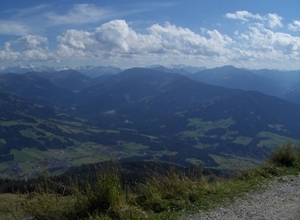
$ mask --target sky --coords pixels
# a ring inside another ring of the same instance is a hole
[[[245,68],[258,69],[262,68],[288,70],[300,69],[300,0],[194,0],[147,1],[137,0],[92,0],[88,1],[72,0],[28,0],[24,1],[14,0],[2,0],[0,4],[0,67],[30,64],[36,66],[61,66],[102,65],[106,66],[110,65],[125,68],[158,65],[184,64],[190,66],[203,66],[210,68],[228,65]]]

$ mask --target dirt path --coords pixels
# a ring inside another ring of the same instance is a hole
[[[187,215],[182,218],[182,220],[199,220],[197,219],[206,220],[245,220],[249,219],[256,220],[300,220],[300,176],[289,176],[287,177],[279,178],[273,182],[265,189],[259,192],[249,193],[246,197],[238,199],[235,203],[227,207],[219,208],[209,213],[205,213],[201,212],[197,214],[193,215]]]

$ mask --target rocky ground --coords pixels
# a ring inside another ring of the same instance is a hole
[[[202,212],[192,215],[186,215],[182,217],[182,220],[199,220],[197,219],[206,220],[245,220],[249,219],[256,220],[300,220],[300,176],[288,176],[284,177],[278,178],[262,190],[254,193],[250,193],[242,198],[238,198],[235,203],[225,207],[221,207],[213,211],[208,213]]]

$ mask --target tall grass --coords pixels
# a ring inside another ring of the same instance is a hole
[[[158,174],[152,177],[144,184],[140,185],[139,191],[140,195],[138,199],[138,202],[144,209],[154,211],[152,212],[175,211],[186,209],[189,204],[195,202],[206,189],[209,185],[204,177],[200,177],[195,180],[189,178],[186,174],[182,172],[178,173],[174,171],[170,171],[167,175],[160,175]]]
[[[66,186],[60,185],[68,191],[66,197],[62,194],[56,194],[49,189],[42,187],[38,188],[36,192],[32,194],[30,194],[28,200],[23,203],[22,207],[27,216],[33,217],[35,220],[44,219],[54,220],[59,219],[64,220],[87,219],[138,219],[144,216],[146,214],[133,203],[135,203],[134,199],[129,192],[125,193],[122,188],[118,172],[118,170],[109,168],[110,172],[98,176],[96,181],[92,184],[86,182],[84,189],[74,182],[72,186]]]
[[[184,173],[174,169],[162,174],[157,173],[148,178],[147,182],[138,184],[134,190],[123,190],[120,179],[119,173],[117,167],[108,168],[108,172],[98,175],[97,179],[94,183],[86,182],[84,187],[80,187],[75,181],[72,186],[66,186],[60,185],[66,189],[63,191],[68,191],[67,196],[63,194],[56,194],[50,190],[40,187],[23,203],[22,207],[27,216],[32,216],[35,220],[44,219],[90,219],[107,219],[176,219],[183,211],[196,209],[209,210],[216,206],[233,202],[235,198],[255,189],[259,188],[274,177],[289,174],[294,174],[300,172],[300,151],[298,146],[289,142],[273,150],[268,160],[260,166],[240,173],[237,177],[229,179],[223,179],[213,178],[216,180],[212,182],[206,177],[198,173],[194,175]]]
[[[299,143],[297,144],[293,144],[293,143],[289,141],[271,152],[271,156],[269,160],[269,162],[275,164],[279,166],[291,167],[295,167],[299,165],[300,157],[300,150]]]

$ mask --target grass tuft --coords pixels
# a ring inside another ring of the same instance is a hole
[[[270,162],[275,164],[279,166],[290,167],[294,167],[299,165],[300,155],[300,148],[291,142],[288,142],[284,144],[271,152]]]
[[[145,208],[146,210],[150,210],[157,213],[162,212],[178,211],[179,210],[186,209],[189,204],[195,202],[203,192],[208,185],[207,181],[202,177],[201,177],[196,180],[189,178],[186,174],[182,172],[177,172],[171,171],[166,175],[157,175],[149,179],[146,183],[141,185],[139,189],[140,196],[138,199],[139,204]]]
[[[132,205],[134,204],[133,196],[124,193],[122,189],[120,180],[117,169],[109,168],[110,172],[96,177],[98,178],[92,186],[89,182],[86,183],[84,188],[79,187],[77,183],[70,187],[63,186],[68,192],[68,197],[61,194],[56,194],[49,189],[41,186],[35,193],[31,194],[29,199],[21,204],[26,216],[32,217],[37,220],[47,219],[51,220],[58,219],[64,220],[83,219],[139,219],[145,216],[145,213],[136,206]]]

